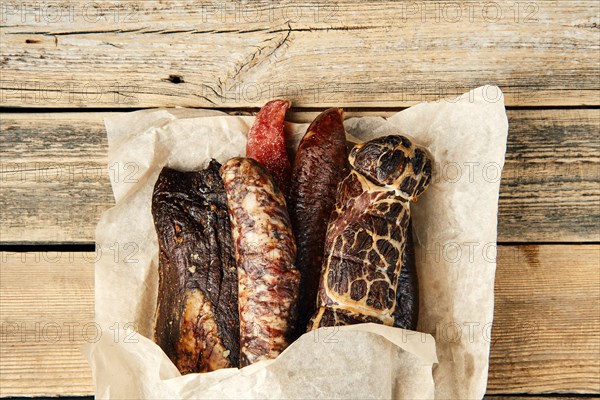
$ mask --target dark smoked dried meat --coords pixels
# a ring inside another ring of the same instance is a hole
[[[237,273],[224,187],[219,174],[220,164],[213,159],[206,170],[191,172],[181,172],[168,168],[162,170],[155,185],[152,201],[152,211],[160,249],[159,260],[159,287],[155,326],[155,340],[183,374],[195,372],[205,372],[239,365],[239,330]]]

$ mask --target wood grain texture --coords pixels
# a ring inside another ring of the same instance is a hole
[[[600,245],[577,246],[573,245],[551,246],[502,247],[498,259],[495,289],[495,312],[492,338],[488,384],[488,393],[589,393],[600,394],[600,300]]]
[[[117,179],[136,180],[136,167],[131,165],[107,165],[106,157],[107,147],[103,119],[109,113],[68,113],[28,114],[4,114],[1,119],[0,201],[6,206],[0,217],[0,238],[3,243],[51,243],[92,242],[96,223],[102,211],[110,207],[114,202],[109,182],[109,173]],[[600,241],[600,208],[600,140],[596,134],[600,129],[600,113],[596,110],[558,110],[516,110],[508,112],[510,126],[506,162],[501,185],[498,240],[506,242],[527,242]],[[299,112],[290,114],[291,121],[307,122],[316,116],[316,112]],[[347,117],[363,115],[392,115],[388,112],[347,112]],[[496,169],[484,170],[484,166],[477,166],[472,173],[488,173],[493,180]],[[461,173],[469,174],[468,166],[462,166]]]
[[[93,242],[95,225],[101,213],[114,203],[108,175],[106,134],[104,130],[102,115],[68,114],[56,113],[39,115],[31,114],[4,114],[0,119],[0,152],[2,156],[0,172],[0,202],[4,205],[1,220],[0,237],[3,242]],[[112,171],[120,177],[126,172],[124,166],[114,165]]]
[[[499,241],[524,242],[555,242],[600,241],[600,135],[600,110],[573,110],[535,111],[515,110],[509,112],[509,133],[505,165],[502,175],[499,206]]]
[[[11,253],[1,252],[0,272],[0,396],[37,396],[84,395],[93,393],[91,372],[80,350],[81,345],[96,338],[97,332],[94,323],[94,253]]]
[[[476,2],[472,1],[404,1],[400,2],[344,0],[333,2],[257,2],[127,1],[61,1],[45,2],[3,2],[0,59],[2,70],[0,105],[19,107],[152,107],[159,106],[234,107],[259,106],[274,96],[286,96],[299,106],[341,106],[396,107],[463,93],[482,84],[498,84],[505,92],[508,106],[574,105],[600,105],[598,74],[598,44],[599,4],[596,0],[581,1],[557,0]]]
[[[488,393],[600,393],[600,340],[597,334],[600,327],[600,245],[532,245],[528,246],[500,246],[498,254],[494,324],[492,331]],[[0,320],[2,345],[0,349],[0,396],[69,395],[88,395],[93,393],[90,371],[78,350],[82,343],[94,339],[96,333],[90,324],[93,320],[93,253],[0,253],[2,260],[0,267]],[[62,329],[54,330],[52,323],[57,324]],[[40,323],[39,327],[36,340],[36,323]],[[22,279],[26,270],[28,279]]]

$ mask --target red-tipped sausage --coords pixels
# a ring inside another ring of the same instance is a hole
[[[298,333],[303,334],[310,319],[316,311],[316,303],[328,220],[335,202],[337,186],[347,172],[347,151],[345,133],[343,122],[343,109],[333,108],[322,112],[310,125],[298,148],[294,164],[290,201],[288,207],[297,245],[296,265],[301,274]]]
[[[283,193],[287,196],[289,191],[291,176],[291,167],[287,152],[283,126],[286,112],[291,103],[285,100],[272,100],[263,106],[257,115],[254,123],[249,132],[246,150],[246,157],[254,159],[260,163],[268,170]]]
[[[233,158],[223,165],[221,171],[227,197],[236,262],[238,267],[240,330],[240,365],[245,366],[260,360],[274,358],[284,350],[291,342],[295,333],[296,307],[300,275],[294,264],[296,252],[296,247],[283,194],[274,183],[269,173],[255,160],[248,158]]]

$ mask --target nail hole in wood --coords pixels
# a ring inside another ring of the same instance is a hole
[[[175,84],[184,83],[183,77],[179,75],[169,75],[169,77],[167,80]]]

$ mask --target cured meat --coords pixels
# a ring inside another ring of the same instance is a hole
[[[323,258],[325,237],[327,222],[333,208],[338,184],[347,173],[347,153],[345,132],[343,122],[343,111],[337,107],[323,112],[311,123],[298,148],[295,159],[292,177],[292,185],[288,207],[297,246],[296,265],[301,274],[299,301],[298,334],[304,333],[310,319],[316,311],[316,301]]]
[[[406,245],[403,259],[398,281],[396,295],[396,307],[394,315],[394,326],[404,329],[416,330],[417,326],[419,309],[419,295],[418,278],[416,268],[414,244],[412,237],[412,223],[409,224],[406,240]]]
[[[339,186],[335,208],[331,215],[326,236],[324,261],[319,290],[319,308],[311,322],[310,329],[331,324],[345,324],[361,322],[376,322],[391,326],[394,322],[398,280],[406,245],[410,215],[409,202],[414,201],[429,185],[431,177],[431,160],[423,149],[413,145],[408,138],[394,134],[354,146],[349,157],[351,171]]]
[[[285,100],[272,100],[263,106],[257,115],[248,135],[248,139],[246,149],[246,157],[253,158],[263,165],[270,173],[274,180],[286,197],[289,192],[291,177],[291,167],[287,151],[285,137],[283,129],[285,114],[291,103]]]
[[[224,187],[219,174],[220,164],[213,159],[206,170],[191,172],[181,172],[168,168],[162,170],[155,185],[152,201],[152,211],[160,249],[159,260],[159,286],[155,325],[155,341],[165,352],[182,373],[205,372],[228,367],[236,367],[239,363],[239,330],[237,273]]]
[[[274,358],[284,350],[291,342],[295,333],[296,307],[300,275],[294,264],[296,252],[296,247],[283,193],[278,188],[265,168],[255,160],[248,158],[233,158],[223,165],[221,172],[227,196],[236,259],[238,268],[240,332],[240,365],[245,366],[261,360]]]

